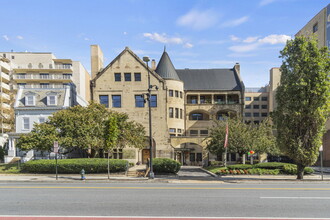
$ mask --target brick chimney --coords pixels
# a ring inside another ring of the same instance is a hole
[[[103,53],[99,46],[97,45],[91,45],[91,79],[94,79],[97,74],[103,67]]]
[[[155,59],[152,59],[151,64],[151,68],[152,70],[156,70],[156,63]]]
[[[236,63],[234,67],[235,70],[240,77],[240,64],[238,63]]]

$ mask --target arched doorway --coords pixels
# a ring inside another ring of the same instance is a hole
[[[178,146],[179,147],[174,148],[174,159],[179,162],[184,166],[188,165],[189,166],[202,166],[203,164],[203,147],[197,144],[198,143],[193,143],[187,142],[189,143],[183,143]]]

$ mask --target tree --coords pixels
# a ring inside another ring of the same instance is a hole
[[[56,112],[44,123],[40,124],[36,124],[32,132],[26,135],[22,135],[18,142],[20,147],[25,150],[33,149],[50,151],[53,145],[53,141],[57,140],[61,146],[69,152],[77,149],[87,153],[88,157],[95,157],[99,151],[100,152],[107,151],[114,148],[133,147],[140,148],[144,147],[145,133],[144,127],[140,124],[134,121],[129,121],[128,114],[112,111],[108,111],[102,104],[91,103],[88,107],[76,106]]]
[[[316,162],[318,155],[318,150],[322,142],[322,137],[324,133],[326,120],[329,115],[329,106],[330,84],[329,85],[330,64],[329,51],[324,47],[319,50],[315,37],[307,37],[301,36],[287,42],[286,46],[281,52],[282,63],[281,68],[281,78],[280,85],[277,90],[276,99],[278,106],[273,115],[277,130],[277,142],[284,154],[294,160],[297,165],[297,179],[303,179],[303,172],[305,167],[312,165]]]
[[[237,117],[233,118],[228,118],[222,121],[215,121],[216,125],[211,129],[209,140],[207,148],[210,152],[215,154],[220,155],[225,152],[224,144],[226,131],[226,125],[228,122],[228,128],[229,132],[228,139],[228,152],[233,153],[237,153],[241,156],[244,156],[248,151],[253,150],[258,153],[271,153],[276,151],[275,141],[272,133],[272,129],[271,125],[267,120],[259,125],[249,124],[244,123],[241,117]],[[245,162],[243,159],[243,163]]]

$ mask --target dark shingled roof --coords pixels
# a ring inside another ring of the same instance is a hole
[[[158,74],[164,79],[169,79],[180,80],[180,79],[169,57],[169,56],[166,51],[164,51],[160,60],[155,71]]]
[[[242,86],[238,76],[234,69],[177,69],[176,71],[181,79],[184,83],[184,90],[216,90],[237,91],[242,91]]]

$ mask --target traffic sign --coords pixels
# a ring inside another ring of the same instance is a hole
[[[58,145],[58,141],[54,141],[54,147],[53,151],[54,153],[58,153],[59,146]]]

